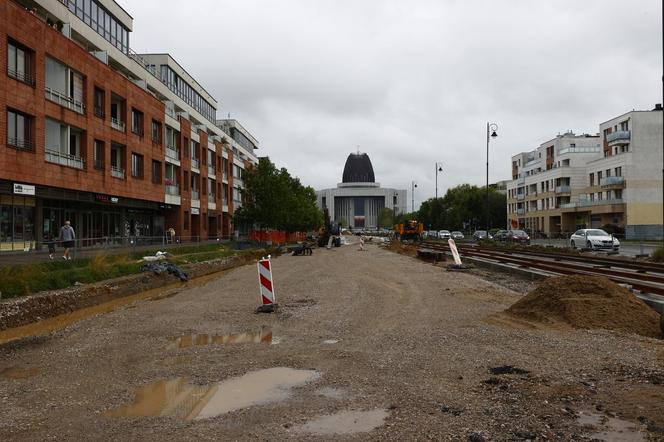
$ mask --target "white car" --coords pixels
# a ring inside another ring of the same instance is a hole
[[[450,239],[451,237],[451,235],[449,231],[447,230],[440,230],[438,233],[438,237],[441,239]]]
[[[570,247],[574,249],[579,248],[583,248],[595,250],[606,250],[619,251],[620,244],[619,240],[601,229],[580,229],[570,236]]]
[[[452,231],[451,234],[451,238],[455,240],[459,240],[464,239],[464,236],[462,232],[458,231]]]

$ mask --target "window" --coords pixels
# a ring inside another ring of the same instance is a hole
[[[132,177],[135,178],[142,179],[143,177],[143,156],[132,152]]]
[[[143,113],[135,109],[132,109],[132,132],[142,137],[144,133],[143,124]]]
[[[606,172],[606,175],[604,176],[609,177],[611,176],[611,169],[608,169],[604,172]]]
[[[34,118],[28,115],[12,109],[7,109],[7,145],[20,150],[26,150],[30,151],[34,150],[33,132]]]
[[[151,131],[151,136],[152,142],[160,145],[161,144],[162,132],[162,127],[161,123],[155,120],[152,120]]]
[[[45,157],[46,161],[70,167],[84,169],[84,164],[83,145],[84,139],[82,130],[59,122],[46,117],[45,136],[46,141],[45,152]]]
[[[94,145],[93,156],[94,168],[103,170],[105,162],[105,153],[104,142],[99,140],[95,140]]]
[[[95,116],[103,119],[105,116],[105,94],[104,90],[96,87],[94,89],[94,112]]]
[[[35,87],[35,79],[33,69],[34,52],[12,40],[8,40],[8,57],[7,72],[9,76],[32,86]]]
[[[598,184],[601,185],[602,175],[602,171],[598,171],[597,174]]]
[[[615,176],[617,177],[621,177],[622,175],[622,167],[620,166],[615,168]]]
[[[152,160],[152,182],[156,184],[160,184],[162,180],[162,164],[160,161]]]
[[[594,186],[594,173],[590,173],[589,176],[589,180],[590,186]]]
[[[52,58],[46,56],[45,61],[45,68],[46,98],[83,115],[85,109],[84,100],[84,77],[79,73],[74,71],[67,66]]]
[[[125,179],[126,146],[124,146],[113,143],[111,146],[111,156],[110,154],[111,164],[110,170],[111,172],[111,176],[120,179]]]

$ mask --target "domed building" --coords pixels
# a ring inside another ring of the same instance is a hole
[[[406,212],[407,196],[407,191],[389,188],[382,188],[375,180],[374,170],[369,156],[365,153],[350,153],[346,161],[342,176],[342,182],[337,184],[337,187],[317,191],[317,200],[320,210],[327,208],[331,219],[337,223],[342,222],[352,228],[374,229],[378,227],[378,215],[381,209],[386,207],[392,209],[397,214]]]

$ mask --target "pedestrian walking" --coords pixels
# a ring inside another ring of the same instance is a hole
[[[69,220],[67,220],[60,230],[59,240],[62,241],[64,249],[63,259],[67,260],[71,260],[69,253],[70,249],[74,247],[75,243],[75,234],[74,230],[71,226]]]
[[[53,256],[56,250],[55,249],[55,245],[56,241],[55,240],[51,234],[47,234],[45,238],[45,244],[47,244],[48,248],[49,255],[49,259],[53,260]]]

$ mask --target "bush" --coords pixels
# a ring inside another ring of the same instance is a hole
[[[664,247],[659,247],[653,251],[651,257],[652,261],[657,262],[664,262]]]

